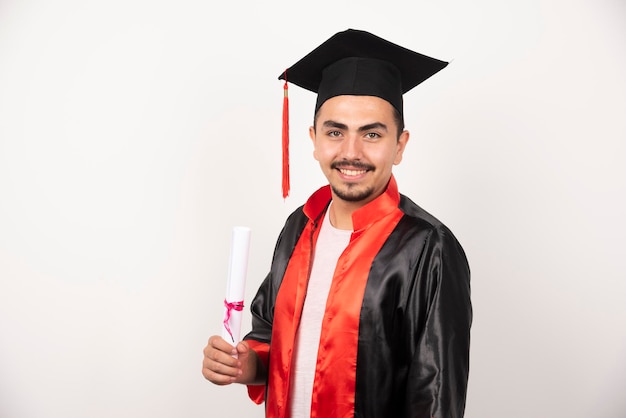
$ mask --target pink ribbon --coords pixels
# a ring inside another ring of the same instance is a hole
[[[224,306],[226,307],[225,317],[223,322],[226,329],[230,336],[233,343],[235,342],[229,325],[229,321],[231,314],[232,310],[238,311],[242,311],[244,306],[243,301],[235,302],[228,302],[225,298],[224,302]]]

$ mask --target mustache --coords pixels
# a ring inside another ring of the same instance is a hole
[[[361,161],[356,160],[352,161],[348,160],[343,160],[341,161],[336,161],[331,164],[331,168],[334,169],[348,168],[368,170],[374,170],[375,168],[373,165],[365,163]]]

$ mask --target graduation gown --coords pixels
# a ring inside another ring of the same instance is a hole
[[[463,416],[469,368],[469,348],[472,311],[470,299],[470,272],[464,251],[449,229],[406,197],[398,193],[396,182],[392,175],[385,193],[352,214],[354,230],[347,247],[338,260],[328,297],[322,327],[312,395],[311,417],[384,417],[447,418]],[[289,216],[277,241],[270,272],[261,285],[251,305],[253,330],[244,337],[267,367],[268,378],[265,386],[248,386],[249,395],[257,403],[266,402],[266,416],[271,417],[288,417],[291,363],[295,338],[305,297],[315,244],[322,218],[331,199],[330,186],[325,186],[313,194],[306,203]]]

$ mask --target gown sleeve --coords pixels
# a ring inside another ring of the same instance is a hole
[[[271,272],[263,282],[258,291],[254,299],[251,307],[252,315],[252,331],[244,337],[250,348],[255,351],[258,357],[267,372],[269,363],[269,353],[272,328],[271,317],[271,312],[264,312],[263,307],[274,304],[267,303],[271,290]],[[260,385],[247,385],[248,394],[251,400],[257,404],[261,404],[265,398],[265,392],[266,384]]]
[[[272,281],[272,273],[270,272],[259,288],[251,306],[252,320],[252,331],[243,338],[255,352],[267,372],[269,369],[269,353],[272,329],[273,313],[273,309],[276,292],[272,291],[273,286]],[[266,384],[260,385],[247,385],[248,395],[253,402],[260,404],[265,400],[265,394]]]
[[[412,417],[463,418],[469,370],[469,358],[470,328],[472,320],[472,308],[470,298],[470,271],[464,251],[450,231],[444,228],[433,230],[416,271],[419,291],[415,292],[415,299],[408,304],[415,318],[425,313],[425,320],[420,325],[414,324],[420,330],[413,335],[416,343],[409,368],[405,410]]]

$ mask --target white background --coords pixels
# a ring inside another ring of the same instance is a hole
[[[209,335],[220,332],[232,226],[245,225],[253,229],[247,291],[248,302],[268,270],[275,240],[286,216],[325,181],[314,161],[307,131],[312,118],[314,94],[291,87],[292,195],[284,202],[280,190],[280,143],[282,87],[276,76],[335,32],[349,28],[363,29],[452,64],[405,97],[406,124],[412,135],[403,163],[395,171],[401,191],[446,223],[463,243],[471,263],[474,312],[471,373],[466,418],[624,417],[626,413],[626,220],[626,167],[626,3],[621,0],[421,1],[216,2],[195,0],[157,1],[1,0],[0,5],[0,414],[1,418],[202,417],[263,417],[262,407],[251,404],[242,386],[217,387],[204,380],[200,372],[203,348]]]

